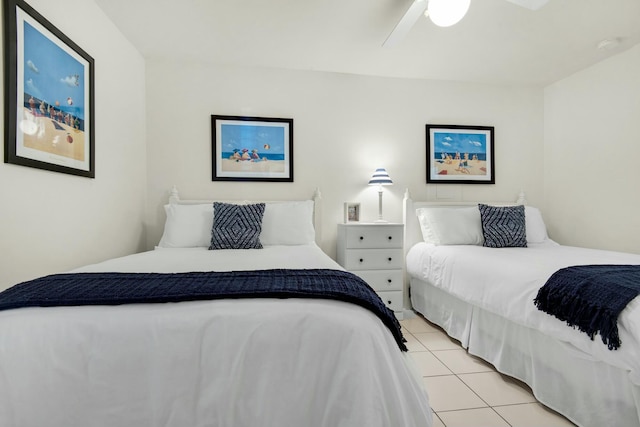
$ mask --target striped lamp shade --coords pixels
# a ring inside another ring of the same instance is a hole
[[[368,183],[370,185],[392,185],[393,183],[389,176],[387,172],[384,168],[377,168],[373,174],[371,178]]]

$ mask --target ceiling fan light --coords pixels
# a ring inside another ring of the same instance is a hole
[[[464,17],[468,10],[470,5],[470,0],[429,0],[428,7],[425,15],[429,17],[433,22],[435,24],[442,27],[446,27],[451,26],[459,22]]]

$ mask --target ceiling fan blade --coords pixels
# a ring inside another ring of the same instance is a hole
[[[390,47],[395,45],[406,36],[417,21],[423,14],[427,8],[428,0],[415,0],[387,38],[383,44],[383,47]]]
[[[512,3],[526,8],[532,10],[537,10],[546,4],[549,0],[506,0]]]

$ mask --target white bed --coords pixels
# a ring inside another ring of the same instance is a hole
[[[153,304],[130,304],[113,306],[39,307],[0,311],[0,424],[4,427],[55,426],[279,426],[431,426],[431,410],[420,378],[384,323],[373,313],[357,305],[335,300],[257,298],[253,299],[229,299]],[[179,235],[164,233],[162,245],[154,250],[77,269],[74,273],[97,272],[178,272],[316,268],[342,270],[313,243],[264,245],[264,249],[208,250],[204,247],[170,247],[180,240]],[[193,205],[188,220],[172,231],[198,222],[197,203],[185,201],[184,206]],[[181,203],[175,193],[167,213]]]
[[[531,232],[540,236],[524,248],[488,248],[471,244],[440,244],[426,243],[415,211],[422,208],[452,210],[475,204],[414,202],[408,195],[405,199],[407,271],[413,308],[458,340],[471,353],[492,363],[499,371],[526,382],[539,400],[581,426],[640,426],[640,302],[636,297],[624,310],[617,321],[622,345],[615,351],[609,350],[598,334],[593,341],[585,334],[568,326],[562,321],[537,309],[533,302],[539,289],[556,270],[572,265],[599,264],[640,264],[640,255],[603,251],[557,245],[538,229]],[[527,223],[527,235],[531,224]]]

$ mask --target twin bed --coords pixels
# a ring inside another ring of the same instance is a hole
[[[5,426],[259,426],[431,426],[431,413],[424,387],[406,352],[396,324],[361,302],[335,298],[342,292],[323,288],[324,298],[308,294],[309,272],[329,272],[328,283],[348,274],[316,246],[314,220],[319,210],[319,200],[265,203],[259,233],[262,249],[209,249],[212,240],[213,212],[212,202],[180,200],[175,190],[166,209],[167,219],[163,237],[155,250],[83,267],[55,279],[75,279],[97,281],[102,290],[113,286],[117,299],[101,304],[102,295],[69,296],[63,306],[25,307],[0,311],[0,425]],[[232,291],[231,298],[214,294],[202,299],[191,298],[171,284],[155,303],[137,303],[136,289],[150,276],[164,276],[197,282],[204,275],[233,272],[246,278],[238,285],[236,274],[227,289]],[[297,294],[291,297],[278,288],[259,296],[263,282],[252,278],[262,271],[276,272],[281,282],[291,278],[290,272],[299,272],[293,285]],[[250,217],[225,216],[225,229],[217,229],[225,240],[222,246],[248,243],[233,236],[238,227],[253,227]],[[120,282],[102,282],[106,273],[119,276]],[[249,295],[233,294],[239,286],[253,289]],[[89,305],[71,306],[77,298],[90,301]],[[118,297],[134,298],[123,305]],[[45,294],[40,305],[50,305]],[[221,215],[225,205],[215,205]]]
[[[528,206],[524,208],[526,219],[526,247],[505,247],[495,248],[482,246],[484,219],[479,214],[478,204],[414,202],[408,194],[405,198],[406,260],[411,302],[414,310],[441,327],[473,354],[487,360],[500,371],[528,383],[538,400],[582,426],[640,426],[640,301],[633,299],[620,314],[617,322],[621,346],[611,351],[598,334],[593,338],[553,316],[538,309],[534,303],[540,289],[555,271],[569,266],[595,264],[623,265],[640,265],[640,255],[562,246],[548,238],[542,217],[537,209]]]

